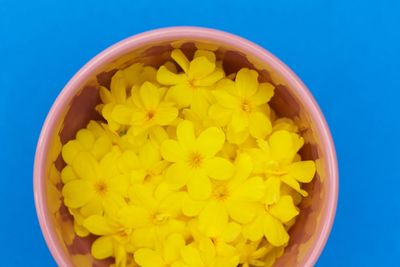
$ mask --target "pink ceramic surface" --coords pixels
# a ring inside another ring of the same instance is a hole
[[[34,166],[34,193],[37,212],[41,228],[47,244],[54,258],[59,266],[106,266],[110,261],[96,261],[89,255],[90,247],[93,237],[81,238],[74,235],[72,219],[62,204],[60,192],[61,186],[59,173],[65,165],[60,156],[61,145],[74,137],[77,130],[85,126],[90,119],[100,119],[93,107],[99,102],[98,85],[108,86],[112,75],[118,69],[136,62],[143,62],[148,65],[157,66],[169,58],[169,52],[174,48],[180,47],[189,56],[198,46],[216,51],[217,59],[222,60],[228,73],[236,71],[242,67],[252,67],[259,71],[261,80],[268,81],[276,85],[276,94],[270,103],[278,115],[291,117],[299,124],[306,143],[301,152],[303,159],[314,159],[317,164],[317,174],[313,182],[304,186],[311,194],[301,202],[301,212],[296,223],[290,230],[291,239],[284,254],[273,266],[314,266],[328,238],[334,219],[338,195],[338,171],[334,146],[327,124],[316,102],[306,87],[294,73],[278,59],[262,48],[240,37],[216,30],[192,27],[175,27],[151,31],[128,38],[103,51],[84,66],[67,84],[54,103],[44,123],[37,147]]]

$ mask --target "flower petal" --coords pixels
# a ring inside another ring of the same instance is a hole
[[[209,201],[204,208],[200,213],[198,219],[198,225],[199,229],[203,232],[209,237],[214,237],[219,236],[228,224],[228,215],[225,207],[222,202],[214,201]]]
[[[231,116],[232,114],[231,110],[225,108],[218,104],[213,104],[209,109],[208,114],[209,116],[217,125],[222,126],[226,126],[229,122],[231,120]]]
[[[235,170],[235,175],[234,177],[235,181],[243,181],[248,178],[251,173],[253,169],[253,163],[251,158],[248,154],[244,153],[240,153],[237,157],[235,161],[236,171]]]
[[[264,218],[263,224],[264,234],[268,241],[270,243],[274,246],[281,246],[285,244],[289,241],[289,236],[284,227],[282,223],[267,212],[264,214]]]
[[[196,114],[202,118],[206,118],[208,112],[209,106],[210,105],[206,97],[203,92],[199,91],[199,89],[195,91],[194,90],[193,97],[191,104],[191,110],[193,110]]]
[[[232,242],[240,235],[242,228],[239,224],[234,222],[230,222],[221,233],[221,237],[224,242]]]
[[[137,250],[134,254],[135,261],[141,266],[144,267],[161,267],[165,266],[165,263],[158,253],[152,250],[147,248],[142,248]]]
[[[248,224],[243,226],[243,228],[242,233],[244,237],[254,242],[259,240],[263,237],[264,233],[264,226],[263,222],[264,220],[263,216],[258,215],[252,222]]]
[[[153,109],[157,106],[160,101],[160,92],[158,88],[156,86],[149,82],[144,82],[142,86],[140,88],[140,95],[144,106],[147,110],[152,109]]]
[[[192,122],[188,120],[184,120],[178,124],[176,132],[177,136],[177,138],[180,144],[187,149],[192,148],[195,141],[195,136],[194,127]]]
[[[241,201],[235,200],[230,200],[226,202],[226,206],[228,210],[229,215],[231,218],[239,223],[245,224],[250,222],[254,217],[256,214],[257,208],[257,204],[250,202]]]
[[[114,248],[113,241],[112,237],[108,236],[101,236],[94,241],[91,247],[91,253],[95,259],[105,259],[109,257],[113,256]]]
[[[224,158],[220,157],[213,157],[215,158],[207,159],[204,163],[204,169],[205,167],[207,173],[210,177],[215,179],[218,180],[226,180],[233,176],[234,170],[234,165],[228,160]]]
[[[223,107],[229,109],[234,109],[240,106],[239,100],[235,97],[227,90],[218,90],[218,89],[212,91],[212,94],[215,98],[217,103]],[[232,81],[224,79],[217,84],[227,83],[226,84],[234,83]],[[222,86],[224,85],[219,85]]]
[[[111,118],[116,122],[122,124],[127,125],[131,124],[132,117],[135,110],[133,108],[126,105],[116,105],[113,109],[111,113]]]
[[[190,266],[205,266],[205,265],[197,248],[194,247],[194,245],[189,245],[182,248],[181,253],[182,259],[183,257],[184,262]]]
[[[182,69],[185,73],[187,73],[189,68],[189,61],[183,52],[179,49],[174,49],[171,53],[171,57]]]
[[[247,68],[241,68],[243,69],[239,70],[236,76],[235,83],[235,88],[239,96],[242,97],[248,98],[252,96],[257,92],[258,86],[258,74],[255,70],[251,70]]]
[[[240,111],[235,111],[232,115],[232,121],[230,122],[230,126],[235,133],[237,133],[243,131],[247,129],[249,124],[249,117],[247,114],[247,113]]]
[[[196,80],[192,83],[196,86],[203,87],[210,87],[223,78],[224,78],[225,74],[223,70],[219,68],[216,68],[211,74],[199,80]]]
[[[174,262],[180,259],[180,251],[185,245],[185,240],[182,235],[178,234],[172,234],[166,239],[165,243],[163,256],[164,260],[168,263]]]
[[[260,84],[259,84],[257,93],[252,97],[252,103],[257,106],[260,105],[267,103],[272,97],[274,94],[274,87],[272,84],[268,83],[262,83]]]
[[[173,103],[167,103],[163,102],[165,103],[160,103],[160,104],[157,109],[154,118],[154,123],[164,126],[171,124],[177,117],[178,115],[178,109],[171,104]]]
[[[286,196],[281,196],[279,202],[272,206],[271,206],[269,210],[270,214],[284,223],[288,222],[292,219],[299,214],[299,212],[295,206],[293,202],[293,200],[291,196],[285,195]]]
[[[280,197],[280,187],[281,183],[279,178],[274,176],[272,176],[268,178],[265,183],[265,204],[270,205],[274,203],[277,203]]]
[[[298,181],[304,183],[310,183],[314,176],[316,171],[316,167],[314,161],[310,160],[306,161],[303,161],[295,162],[291,164],[287,167],[288,174],[292,176]]]
[[[126,100],[126,83],[124,79],[122,71],[117,71],[119,72],[115,73],[111,80],[110,89],[112,90],[110,90],[117,103],[124,103]]]
[[[83,147],[88,150],[91,149],[95,141],[95,137],[93,133],[90,130],[86,129],[82,129],[78,131],[76,135],[76,140],[78,140]]]
[[[118,211],[117,216],[117,217],[121,224],[127,228],[135,228],[142,227],[149,223],[150,221],[150,214],[148,210],[141,206],[139,206],[130,205],[122,208]]]
[[[248,201],[259,201],[263,197],[265,189],[263,180],[260,176],[256,176],[246,180],[245,182],[241,184],[231,193],[233,198],[235,198],[235,200],[239,200],[243,202]]]
[[[217,152],[221,150],[225,141],[225,137],[224,133],[220,128],[214,127],[209,127],[201,133],[198,137],[196,141],[196,146],[201,152],[204,156],[209,158],[214,156]]]
[[[178,84],[171,87],[168,91],[165,97],[167,101],[174,101],[180,108],[189,106],[192,102],[193,98],[193,90],[186,82],[184,83]]]
[[[181,145],[176,141],[174,140],[171,139],[164,141],[161,146],[161,154],[164,159],[171,162],[176,162],[183,161],[185,153]]]
[[[291,154],[291,150],[293,145],[292,137],[290,133],[284,130],[280,130],[273,133],[272,134],[269,138],[270,149],[274,159],[279,160],[281,160],[285,158],[290,154]]]
[[[174,73],[169,70],[164,66],[162,66],[158,69],[157,74],[157,81],[162,84],[167,85],[174,85],[184,83],[186,80],[186,75],[184,74],[178,74]]]
[[[190,63],[188,72],[187,72],[190,79],[194,79],[199,80],[197,79],[202,79],[209,75],[214,71],[215,67],[215,63],[209,61],[209,59],[203,56],[202,57],[198,57],[192,60]]]
[[[188,168],[184,163],[179,162],[173,164],[166,170],[165,177],[166,182],[174,189],[179,189],[184,186],[187,182],[189,177],[190,177],[190,172]]]
[[[103,207],[101,201],[97,198],[92,198],[87,204],[81,207],[80,212],[84,217],[88,217],[92,215],[102,215],[103,211]]]
[[[211,62],[216,62],[216,58],[215,53],[212,52],[207,50],[199,49],[195,51],[195,53],[193,58],[204,57],[205,57]]]
[[[83,150],[83,148],[81,144],[76,140],[71,140],[64,145],[62,149],[62,155],[63,159],[67,164],[72,165],[73,162],[78,153]]]
[[[271,132],[272,128],[272,126],[270,120],[261,112],[254,112],[250,114],[249,119],[249,130],[251,135],[255,138],[259,139],[263,139]]]
[[[84,205],[88,203],[93,196],[94,194],[93,188],[91,187],[90,183],[84,180],[74,180],[69,182],[65,185],[64,186],[62,190],[62,194],[64,198],[64,202],[67,207],[74,208],[82,207]]]
[[[190,197],[189,197],[187,193],[185,193],[182,200],[182,213],[186,216],[190,217],[197,216],[204,207],[205,203],[204,201],[195,200]]]
[[[117,230],[110,226],[110,225],[107,220],[104,216],[94,215],[85,219],[83,223],[84,227],[85,227],[92,233],[96,235],[110,235],[116,232],[116,231]]]
[[[285,175],[281,177],[281,181],[288,185],[288,186],[292,188],[299,193],[304,197],[307,197],[308,195],[308,194],[305,190],[301,189],[299,182],[293,177],[289,175]]]
[[[188,193],[193,199],[198,200],[202,200],[208,198],[211,194],[212,186],[210,180],[204,172],[201,171],[197,171],[192,173],[187,182],[187,187]]]

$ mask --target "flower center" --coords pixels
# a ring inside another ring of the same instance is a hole
[[[242,111],[246,112],[248,112],[246,113],[251,112],[251,106],[249,102],[250,101],[247,101],[246,99],[242,101],[241,106]]]
[[[154,212],[156,213],[151,214],[150,216],[151,222],[155,225],[161,225],[165,223],[169,220],[170,216],[169,214]]]
[[[155,115],[155,111],[153,110],[149,110],[146,115],[146,119],[149,120],[153,119]]]
[[[203,162],[203,157],[200,153],[196,152],[193,152],[189,154],[188,159],[188,165],[193,168],[197,168],[201,167],[201,166]]]
[[[97,181],[99,182],[95,183],[94,188],[95,186],[95,192],[100,195],[103,196],[107,193],[108,189],[107,184],[103,181]]]
[[[226,200],[229,196],[229,190],[226,185],[219,185],[214,189],[213,194],[214,198],[215,198],[220,201],[222,201]]]

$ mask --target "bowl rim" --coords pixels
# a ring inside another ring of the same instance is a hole
[[[117,58],[133,48],[152,42],[173,39],[201,39],[223,43],[246,52],[267,63],[287,81],[289,86],[301,97],[302,101],[307,108],[312,119],[315,123],[317,130],[320,134],[322,143],[326,153],[328,184],[327,206],[322,217],[324,221],[321,231],[301,266],[314,266],[318,259],[328,239],[333,223],[336,212],[338,197],[338,167],[334,143],[327,123],[315,99],[305,85],[289,67],[268,51],[252,42],[236,35],[222,31],[208,28],[186,26],[182,27],[170,27],[147,31],[127,38],[102,51],[82,67],[67,83],[55,100],[44,122],[37,145],[34,162],[33,183],[35,206],[41,230],[47,245],[58,266],[68,266],[69,261],[63,250],[58,244],[56,234],[52,231],[51,220],[47,213],[44,178],[45,171],[46,153],[50,145],[52,133],[56,129],[58,119],[61,115],[66,104],[70,102],[76,93],[76,89],[100,67],[105,63]]]

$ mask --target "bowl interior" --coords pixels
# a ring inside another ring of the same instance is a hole
[[[207,39],[198,37],[186,38],[168,37],[164,36],[150,42],[145,42],[128,45],[112,56],[102,58],[100,63],[90,69],[90,73],[79,74],[81,78],[74,78],[74,83],[67,85],[66,90],[73,91],[70,98],[58,104],[59,112],[51,118],[53,125],[49,129],[52,141],[45,147],[43,164],[44,172],[41,185],[45,193],[43,206],[46,218],[48,231],[52,237],[56,247],[49,245],[54,255],[54,249],[58,250],[56,258],[59,264],[81,266],[107,266],[111,261],[96,261],[90,255],[90,247],[93,237],[80,238],[74,235],[72,219],[60,198],[61,183],[59,173],[65,165],[60,155],[61,145],[74,138],[78,129],[85,127],[90,119],[101,119],[93,107],[100,102],[98,90],[99,84],[108,87],[112,76],[117,70],[136,62],[140,62],[157,67],[168,59],[171,49],[180,47],[187,55],[193,54],[196,48],[205,48],[215,51],[218,59],[223,61],[224,69],[229,73],[234,72],[243,67],[249,67],[259,70],[261,81],[269,81],[276,86],[275,95],[271,101],[271,105],[278,115],[292,118],[296,121],[305,140],[305,144],[301,151],[302,159],[314,159],[317,164],[317,174],[312,183],[304,185],[311,195],[303,200],[300,207],[301,211],[296,223],[290,230],[291,238],[283,256],[273,266],[304,266],[310,256],[323,229],[327,223],[326,212],[330,190],[328,181],[335,178],[328,176],[331,163],[326,159],[326,137],[317,125],[315,112],[310,112],[309,104],[306,104],[293,81],[288,80],[279,67],[258,57],[245,47],[238,47],[231,43],[215,39]],[[100,61],[99,56],[93,60]]]

